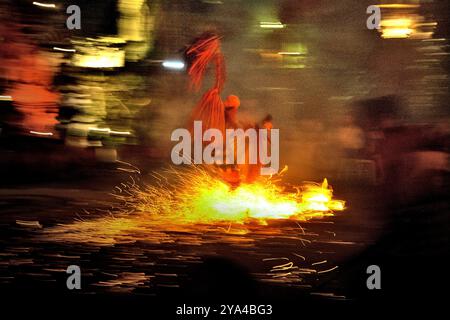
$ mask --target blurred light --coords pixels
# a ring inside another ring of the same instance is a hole
[[[57,5],[53,4],[44,3],[36,2],[31,3],[36,6],[44,7],[49,8],[56,8],[56,6]]]
[[[123,39],[115,37],[101,37],[97,38],[89,38],[82,40],[76,40],[72,41],[77,52],[72,57],[72,64],[77,67],[94,68],[112,68],[123,67],[125,64],[125,51],[122,47],[126,44]]]
[[[420,7],[420,5],[414,4],[378,4],[380,5],[375,5],[381,8],[397,9],[401,9],[416,8]]]
[[[89,131],[98,132],[116,135],[131,135],[131,132],[127,131],[116,131],[112,130],[109,128],[99,128],[91,127],[90,126]]]
[[[414,23],[412,19],[406,18],[388,18],[390,19],[385,19],[381,21],[381,33],[382,38],[387,39],[392,39],[396,38],[398,39],[407,38],[411,36],[414,31],[413,26]]]
[[[412,34],[413,30],[408,28],[390,28],[382,31],[382,38],[387,39],[391,39],[396,38],[400,39],[401,38],[408,38]]]
[[[415,25],[418,26],[425,27],[427,26],[431,27],[435,27],[439,24],[436,22],[430,22],[426,23],[419,23]]]
[[[444,38],[435,38],[433,39],[425,39],[421,41],[428,42],[440,42],[448,40]]]
[[[0,101],[12,101],[12,97],[10,96],[6,96],[0,95]]]
[[[395,19],[388,19],[382,20],[381,25],[382,27],[393,28],[406,28],[410,27],[413,23],[411,19],[405,18],[397,18]]]
[[[90,130],[89,131],[103,132],[108,133],[110,132],[110,129],[108,128],[96,128],[92,127],[88,129]]]
[[[415,39],[428,39],[432,37],[437,24],[435,21],[428,21],[429,17],[426,17],[419,14],[418,8],[420,8],[420,4],[400,4],[382,4],[377,6],[382,8],[382,18],[379,31],[383,39],[404,39],[408,38]]]
[[[28,131],[32,134],[44,136],[53,136],[53,133],[49,132],[44,132],[32,131]]]
[[[167,61],[163,61],[162,64],[163,67],[169,69],[180,70],[184,69],[185,66],[184,62],[177,60],[165,60]]]
[[[68,52],[76,52],[76,50],[74,49],[66,49],[57,47],[53,47],[53,50],[57,51]]]
[[[127,131],[120,131],[110,130],[110,134],[117,135],[131,135],[131,132]]]
[[[302,54],[299,52],[278,52],[278,55],[292,55],[297,56]]]
[[[76,66],[90,68],[106,68],[123,67],[124,65],[123,59],[119,56],[116,56],[110,55],[108,56],[82,56],[78,58],[76,63],[75,64]]]
[[[280,22],[260,22],[260,26],[261,28],[276,29],[281,29],[285,27],[285,25]]]

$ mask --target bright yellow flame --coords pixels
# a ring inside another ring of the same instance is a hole
[[[415,31],[414,26],[414,20],[407,18],[392,18],[390,19],[385,19],[381,21],[381,28],[382,38],[386,39],[399,38],[407,38],[411,36]]]
[[[386,29],[382,31],[382,38],[387,39],[391,39],[396,38],[400,39],[401,38],[408,38],[413,32],[413,30],[408,28],[389,28],[391,29]]]
[[[381,25],[382,27],[391,28],[406,28],[410,27],[413,23],[411,19],[405,18],[398,18],[396,19],[386,19],[381,21]]]
[[[247,244],[253,241],[250,237],[239,237],[255,230],[261,230],[261,225],[265,228],[271,219],[293,219],[300,221],[334,215],[333,211],[345,210],[345,201],[332,200],[332,191],[326,180],[321,184],[309,183],[301,187],[294,188],[294,192],[288,192],[278,185],[280,181],[275,178],[265,179],[250,185],[246,184],[234,189],[217,178],[217,174],[198,168],[182,171],[171,168],[162,175],[155,173],[153,178],[160,183],[143,188],[136,184],[134,179],[127,183],[123,183],[116,187],[118,191],[115,197],[124,201],[124,205],[120,206],[109,214],[96,219],[79,220],[69,224],[63,224],[43,230],[46,241],[88,243],[103,246],[113,245],[119,243],[128,243],[140,240],[157,244],[178,242],[197,244],[205,243],[204,234],[212,232],[229,235],[218,239],[233,244]],[[278,228],[274,229],[267,227],[268,235],[283,234],[285,230]],[[289,269],[288,264],[275,267],[275,272]]]
[[[224,221],[242,223],[253,220],[263,223],[267,220],[276,219],[286,219],[307,220],[313,218],[320,218],[331,215],[333,211],[342,211],[345,207],[344,201],[332,200],[332,190],[325,179],[322,184],[309,183],[301,187],[294,187],[292,192],[287,191],[273,179],[266,179],[250,184],[242,184],[235,189],[215,176],[204,170],[197,169],[183,172],[172,170],[179,182],[174,184],[168,183],[166,177],[162,178],[163,183],[156,186],[148,186],[143,190],[134,190],[131,197],[127,197],[128,202],[132,201],[134,207],[139,211],[163,215],[172,214],[180,221],[203,223]]]

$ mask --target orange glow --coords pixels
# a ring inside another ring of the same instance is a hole
[[[291,187],[291,191],[286,190],[280,183],[280,181],[273,178],[264,178],[252,184],[242,184],[235,188],[224,182],[206,170],[196,168],[195,170],[181,171],[173,169],[168,174],[175,176],[177,181],[173,184],[167,182],[167,177],[162,178],[164,183],[157,186],[147,186],[144,190],[134,189],[131,197],[125,197],[128,203],[132,202],[135,209],[142,212],[160,215],[174,215],[177,221],[202,223],[219,222],[228,222],[243,223],[251,221],[256,221],[264,224],[268,220],[284,219],[307,220],[332,215],[334,211],[342,211],[345,207],[345,202],[333,199],[332,190],[325,179],[322,184],[308,183],[302,186]]]
[[[236,244],[247,244],[253,240],[241,236],[256,232],[270,236],[284,233],[284,229],[270,222],[274,220],[287,222],[292,221],[304,232],[299,222],[331,216],[337,211],[345,210],[345,201],[332,199],[332,191],[326,180],[321,184],[308,183],[300,187],[293,187],[289,191],[281,186],[281,181],[275,177],[267,178],[250,185],[246,184],[234,189],[217,178],[217,173],[196,167],[185,170],[171,168],[162,174],[154,173],[152,178],[159,183],[143,187],[137,184],[133,178],[127,183],[121,183],[116,189],[115,197],[124,203],[116,209],[96,219],[78,220],[69,224],[62,224],[45,230],[45,240],[60,242],[91,243],[96,245],[107,246],[119,243],[128,243],[140,240],[160,244],[174,241],[178,242],[198,244],[205,243],[204,233],[215,233],[220,241]],[[139,173],[138,168],[134,170],[119,168],[123,170]]]

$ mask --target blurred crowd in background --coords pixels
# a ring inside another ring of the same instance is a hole
[[[118,160],[129,162],[145,170],[154,164],[170,162],[170,134],[175,128],[183,127],[199,96],[189,92],[183,51],[194,38],[207,30],[221,34],[227,70],[226,94],[237,94],[241,99],[240,117],[262,118],[269,113],[273,116],[273,126],[280,129],[281,163],[289,166],[290,175],[298,178],[315,180],[325,177],[348,184],[386,185],[395,186],[393,196],[404,201],[426,194],[441,194],[448,185],[449,159],[449,4],[447,0],[423,0],[397,1],[395,5],[387,1],[346,0],[338,1],[310,0],[109,0],[87,1],[47,0],[43,2],[23,0],[0,0],[0,163],[4,181],[27,181],[43,172],[43,177],[50,180],[60,172],[74,171],[88,164],[95,170]],[[366,7],[372,4],[380,5],[382,16],[380,29],[368,30]],[[81,29],[69,30],[66,25],[68,5],[78,5],[81,10]]]

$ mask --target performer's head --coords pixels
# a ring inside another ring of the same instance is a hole
[[[238,96],[234,95],[229,95],[225,101],[224,100],[224,104],[225,108],[233,108],[237,109],[240,105],[240,100]]]

